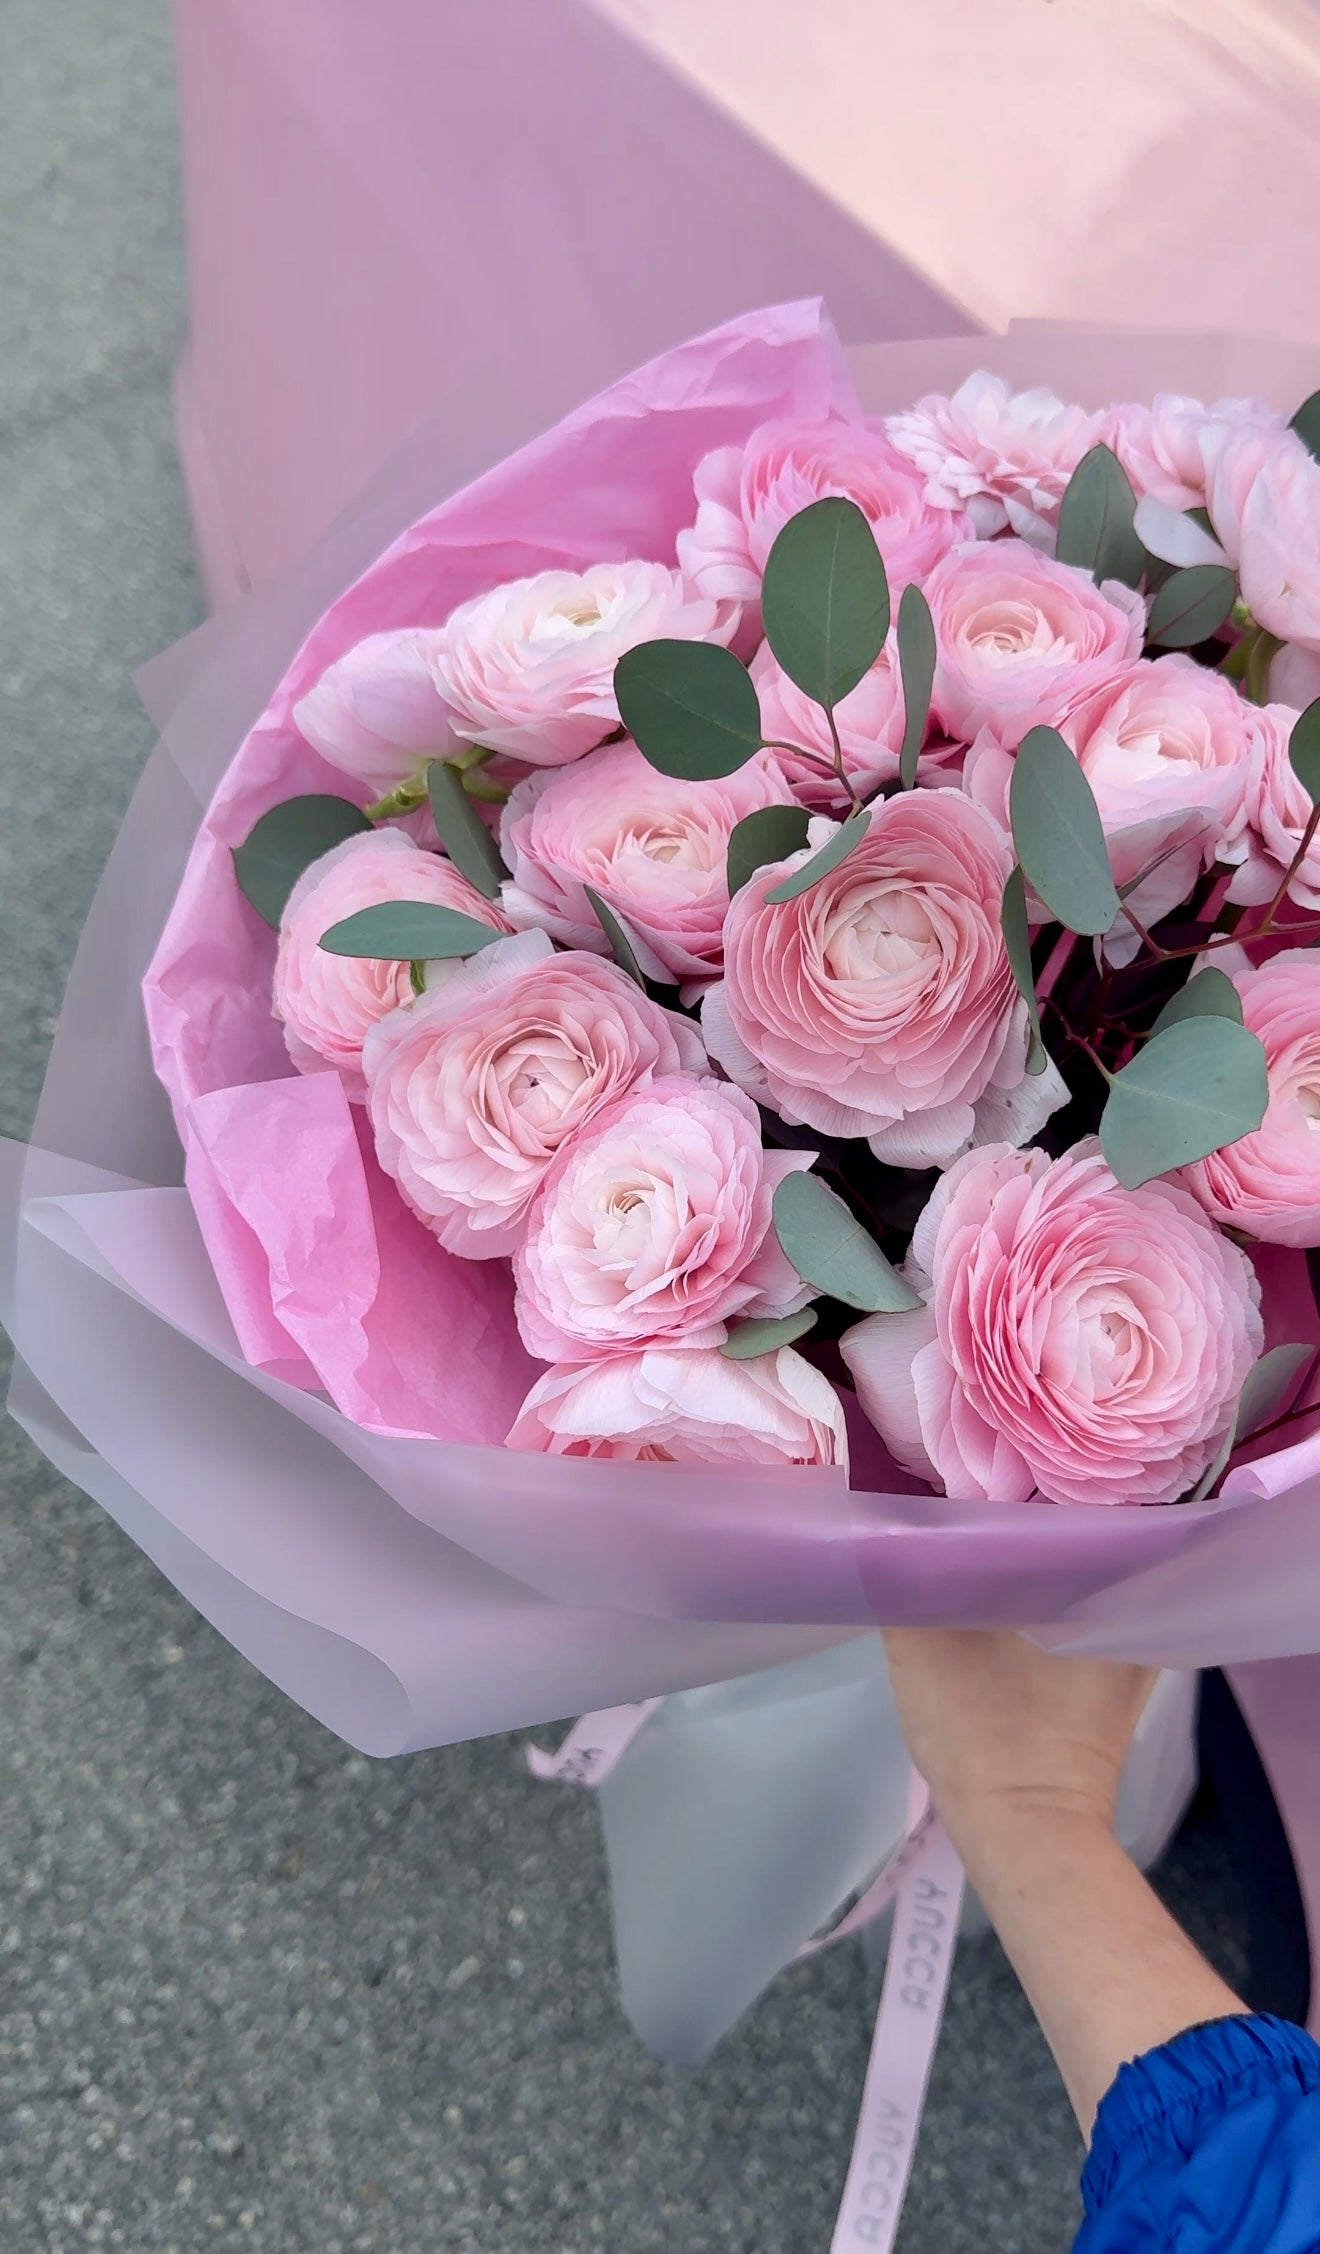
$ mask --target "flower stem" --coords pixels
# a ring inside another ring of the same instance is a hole
[[[1270,667],[1274,657],[1282,647],[1282,642],[1265,628],[1258,626],[1248,654],[1244,678],[1244,691],[1247,698],[1258,706],[1268,702],[1268,684]]]
[[[428,796],[428,774],[431,763],[429,759],[410,777],[380,799],[364,809],[366,819],[376,822],[412,812],[425,803]]]
[[[1269,930],[1294,878],[1299,871],[1308,854],[1320,823],[1320,799],[1312,807],[1310,816],[1293,856],[1268,907],[1263,928]]]

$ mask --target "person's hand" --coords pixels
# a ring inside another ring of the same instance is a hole
[[[891,1679],[909,1750],[1041,2022],[1085,2132],[1122,2061],[1158,2046],[1201,2020],[1240,2013],[1244,2007],[1169,1917],[1116,1840],[1112,1823],[1125,1757],[1156,1676],[1131,1665],[1048,1654],[1013,1632],[907,1629],[885,1632]]]
[[[1081,1815],[1110,1828],[1126,1753],[1156,1677],[1153,1672],[1132,1665],[1049,1654],[1012,1631],[899,1629],[885,1633],[892,1685],[910,1752],[954,1836],[994,1818],[1049,1814]]]

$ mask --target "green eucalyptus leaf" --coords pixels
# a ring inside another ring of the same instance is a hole
[[[765,893],[764,898],[767,903],[781,904],[800,896],[842,863],[865,836],[870,826],[871,811],[862,807],[849,816],[831,838],[804,864]]]
[[[1001,910],[1001,928],[1011,968],[1019,990],[1028,1007],[1031,1035],[1026,1068],[1029,1075],[1037,1076],[1045,1069],[1049,1059],[1043,1043],[1031,952],[1031,940],[1026,908],[1026,886],[1021,865],[1014,867],[1005,885]]]
[[[1097,444],[1084,455],[1069,481],[1060,506],[1056,543],[1057,560],[1087,569],[1097,581],[1116,579],[1136,588],[1145,568],[1145,549],[1133,526],[1136,496],[1118,458],[1107,445]]]
[[[762,723],[757,692],[745,667],[732,653],[718,644],[661,638],[639,645],[619,658],[614,675],[615,696],[624,725],[650,763],[661,772],[683,780],[702,781],[719,779],[741,768],[762,746]]]
[[[250,903],[272,928],[278,929],[283,911],[295,883],[314,861],[352,836],[370,831],[372,825],[364,813],[348,800],[333,795],[311,794],[285,800],[260,817],[243,843],[232,854],[237,882]]]
[[[432,815],[439,836],[452,863],[477,890],[490,900],[498,897],[502,881],[508,873],[495,840],[466,791],[462,775],[446,762],[434,760],[429,767],[428,786]]]
[[[1316,1349],[1311,1343],[1291,1342],[1274,1347],[1261,1356],[1248,1374],[1238,1405],[1235,1432],[1236,1439],[1246,1440],[1261,1426],[1270,1422],[1290,1405],[1303,1370],[1314,1358]]]
[[[646,978],[640,966],[633,938],[626,925],[591,886],[583,885],[583,891],[609,942],[615,962],[642,990],[646,992]]]
[[[777,1185],[773,1201],[774,1227],[784,1253],[805,1283],[863,1313],[903,1311],[922,1304],[919,1297],[893,1267],[841,1198],[809,1172],[794,1172]]]
[[[1195,1016],[1213,1015],[1230,1019],[1241,1025],[1243,1021],[1242,1001],[1233,982],[1216,966],[1207,966],[1194,973],[1163,1007],[1154,1023],[1152,1034],[1157,1035],[1171,1025]]]
[[[1216,1455],[1187,1500],[1194,1503],[1204,1500],[1217,1485],[1236,1446],[1280,1412],[1292,1396],[1302,1369],[1314,1358],[1314,1347],[1291,1342],[1269,1350],[1254,1364],[1244,1384],[1232,1422]]]
[[[1292,728],[1288,748],[1289,760],[1298,780],[1314,804],[1320,804],[1320,699],[1307,706],[1299,715]]]
[[[1010,784],[1010,819],[1015,846],[1025,877],[1055,919],[1076,933],[1098,937],[1109,929],[1120,906],[1110,870],[1101,820],[1093,793],[1074,754],[1058,731],[1040,725],[1029,731],[1018,751]]]
[[[480,920],[434,903],[394,900],[374,904],[338,922],[323,934],[319,943],[323,950],[334,955],[404,961],[420,961],[466,957],[490,945],[505,935]]]
[[[1268,1100],[1265,1052],[1257,1037],[1228,1016],[1194,1015],[1180,1019],[1152,1037],[1113,1078],[1099,1128],[1103,1152],[1119,1182],[1131,1188],[1175,1168],[1192,1163],[1252,1132],[1263,1120]]]
[[[810,1307],[780,1318],[753,1318],[733,1324],[719,1352],[727,1358],[737,1360],[751,1359],[789,1345],[812,1330],[817,1322],[816,1309]]]
[[[812,699],[830,710],[855,687],[879,657],[889,629],[890,599],[887,578],[874,533],[855,502],[834,495],[812,504],[784,524],[767,557],[761,591],[762,615],[766,638],[783,671]]]
[[[1151,604],[1147,627],[1147,641],[1167,649],[1189,649],[1213,636],[1230,616],[1238,592],[1235,572],[1223,565],[1201,564],[1174,571],[1158,589]]]
[[[805,847],[810,817],[806,809],[795,805],[775,805],[754,810],[735,825],[729,836],[727,855],[727,887],[731,900],[759,867],[788,858]]]
[[[1297,434],[1314,458],[1320,461],[1320,390],[1311,394],[1302,404],[1291,419],[1289,427]]]
[[[935,627],[929,606],[919,588],[912,583],[903,591],[899,606],[897,633],[898,654],[905,709],[905,723],[899,763],[900,783],[905,790],[914,787],[920,754],[925,740],[937,654]]]

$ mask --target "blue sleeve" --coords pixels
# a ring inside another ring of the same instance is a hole
[[[1263,2015],[1212,2021],[1125,2066],[1101,2104],[1082,2184],[1085,2218],[1073,2254],[1316,2254],[1320,2247],[1320,2047],[1298,2027]]]

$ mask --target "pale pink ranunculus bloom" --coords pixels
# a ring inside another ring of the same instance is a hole
[[[1119,403],[1103,413],[1097,436],[1115,452],[1139,499],[1148,496],[1180,512],[1206,505],[1208,486],[1224,448],[1245,431],[1265,433],[1282,428],[1284,418],[1264,401],[1254,398],[1227,398],[1208,404],[1186,395],[1159,392],[1150,403]]]
[[[911,582],[919,583],[954,542],[969,535],[971,526],[956,505],[932,506],[912,465],[894,450],[877,424],[834,418],[814,422],[778,421],[760,425],[743,446],[721,448],[704,458],[695,472],[696,519],[678,538],[678,562],[694,586],[713,597],[747,603],[759,601],[762,573],[777,535],[789,520],[820,499],[838,495],[855,501],[873,529],[894,595]]]
[[[293,718],[302,735],[324,758],[383,798],[414,775],[428,758],[445,756],[457,748],[447,709],[436,684],[435,659],[443,629],[417,627],[371,634],[334,661],[294,707]]]
[[[1262,485],[1268,494],[1276,465],[1281,465],[1286,479],[1288,465],[1305,471],[1312,458],[1295,433],[1275,423],[1245,423],[1227,435],[1214,455],[1208,471],[1206,505],[1216,536],[1231,566],[1241,569],[1245,547],[1253,547],[1253,536],[1248,531],[1249,512],[1258,517],[1262,504],[1254,498]],[[1314,531],[1304,541],[1304,550],[1315,553]],[[1284,641],[1299,638],[1273,627]],[[1259,542],[1255,542],[1256,561],[1260,562]],[[1260,623],[1270,623],[1257,612]],[[1268,530],[1268,509],[1263,529]],[[1243,587],[1243,598],[1252,606]]]
[[[661,638],[727,642],[737,623],[737,609],[696,592],[670,565],[635,559],[591,565],[582,571],[551,570],[499,586],[459,606],[446,622],[435,656],[436,679],[459,739],[492,747],[532,766],[559,766],[583,756],[620,725],[613,680],[617,659],[639,644]]]
[[[1253,712],[1231,683],[1178,652],[1151,661],[1141,660],[1096,691],[1062,722],[1060,731],[1076,754],[1097,801],[1116,884],[1135,887],[1128,896],[1136,916],[1149,927],[1186,900],[1203,870],[1216,861],[1237,865],[1249,855],[1246,800],[1253,763]],[[969,748],[963,767],[963,788],[1006,826],[1009,819],[1009,793],[1015,758],[987,729]],[[1121,917],[1105,940],[1106,957],[1118,965],[1133,958],[1141,943],[1135,930]],[[1033,922],[1042,913],[1028,900]]]
[[[925,585],[937,632],[938,653],[932,704],[934,715],[950,736],[969,744],[983,728],[1012,750],[1034,725],[1058,726],[1088,695],[1126,671],[1141,654],[1146,622],[1145,604],[1139,594],[1113,580],[1097,586],[1088,572],[1053,560],[1019,539],[965,545],[950,553]]]
[[[801,803],[818,811],[843,812],[852,804],[849,791],[810,759],[796,758],[782,747],[786,742],[833,766],[833,744],[825,711],[785,674],[766,642],[749,667],[760,699],[764,735],[775,742],[775,758]],[[847,777],[858,794],[865,796],[897,780],[906,715],[895,637],[891,634],[875,664],[834,710]],[[937,776],[954,747],[933,748],[923,756],[923,780]]]
[[[1320,1245],[1320,954],[1311,948],[1289,949],[1254,967],[1239,949],[1220,950],[1208,958],[1231,975],[1242,1001],[1244,1021],[1265,1048],[1269,1093],[1266,1115],[1258,1128],[1183,1170],[1179,1179],[1215,1220],[1259,1240],[1303,1249]]]
[[[709,980],[720,972],[727,891],[728,840],[735,825],[753,810],[793,802],[793,791],[773,758],[762,753],[727,778],[695,784],[663,775],[627,740],[598,749],[568,768],[535,771],[516,786],[504,810],[499,838],[512,875],[502,894],[506,911],[518,928],[540,926],[571,946],[603,952],[609,945],[582,887],[588,884],[649,948],[655,960],[643,968],[676,982]]]
[[[574,1457],[689,1464],[711,1463],[764,1468],[788,1465],[847,1465],[847,1434],[841,1402],[832,1385],[808,1360],[788,1347],[746,1360],[730,1360],[715,1348],[651,1347],[588,1364],[553,1367],[533,1386],[505,1443],[511,1448]]]
[[[385,829],[352,836],[312,863],[292,888],[281,919],[273,983],[273,1013],[282,1022],[287,1052],[300,1071],[338,1070],[352,1101],[365,1101],[361,1049],[371,1027],[413,997],[409,962],[339,956],[323,950],[318,942],[333,925],[366,908],[390,901],[416,901],[456,910],[505,934],[513,928],[501,909],[479,893],[443,856],[422,849],[400,831]]]
[[[1179,816],[1191,806],[1203,811],[1211,823],[1204,860],[1212,860],[1216,844],[1239,833],[1244,819],[1243,804],[1252,757],[1251,711],[1231,682],[1179,652],[1140,661],[1078,705],[1060,727],[1092,787],[1106,832],[1153,819]]]
[[[1036,544],[1051,544],[1059,504],[1074,469],[1099,436],[1100,417],[1041,388],[1014,392],[1004,379],[980,370],[967,377],[952,395],[927,394],[911,409],[887,417],[885,427],[893,444],[922,474],[927,499],[937,507],[967,511],[977,538],[986,541],[1007,528]]]
[[[1320,651],[1320,465],[1292,430],[1278,432],[1241,500],[1236,558],[1242,599],[1257,622],[1283,641]]]
[[[1250,852],[1234,875],[1229,897],[1240,904],[1259,906],[1271,901],[1298,850],[1314,806],[1291,764],[1288,741],[1299,714],[1290,706],[1273,702],[1261,708],[1248,707],[1253,752],[1244,798]],[[1314,840],[1288,886],[1287,896],[1299,909],[1320,914],[1320,836]]]
[[[899,1166],[946,1164],[974,1138],[1033,1135],[1067,1096],[1054,1071],[1027,1077],[1028,1026],[1000,932],[1002,894],[1014,857],[1003,828],[956,788],[902,792],[874,808],[866,836],[838,866],[798,897],[774,904],[765,897],[807,854],[757,872],[734,898],[725,927],[725,978],[703,1000],[703,1028],[710,1053],[734,1080],[787,1121],[838,1137],[866,1137],[877,1156]]]
[[[374,1027],[363,1050],[369,1109],[379,1160],[409,1205],[449,1251],[477,1259],[508,1255],[518,1244],[532,1200],[557,1153],[603,1108],[658,1076],[704,1069],[704,1051],[694,1026],[650,1001],[624,972],[590,953],[557,953],[546,933],[528,931],[470,957],[456,976]]]
[[[660,1079],[613,1104],[578,1131],[547,1171],[514,1259],[515,1310],[527,1351],[549,1362],[579,1361],[652,1343],[719,1344],[727,1321],[742,1314],[779,1315],[796,1310],[812,1298],[779,1247],[772,1225],[772,1195],[781,1179],[812,1164],[812,1153],[765,1151],[756,1108],[738,1089],[709,1077],[676,1074]]]
[[[862,1405],[896,1459],[955,1499],[1004,1503],[1157,1504],[1177,1502],[1208,1469],[1232,1423],[1239,1394],[1263,1343],[1259,1285],[1249,1259],[1206,1216],[1184,1187],[1163,1178],[1129,1191],[1118,1184],[1093,1139],[1060,1158],[999,1144],[969,1154],[943,1176],[916,1227],[906,1273],[928,1303],[912,1313],[869,1317],[840,1342]]]

